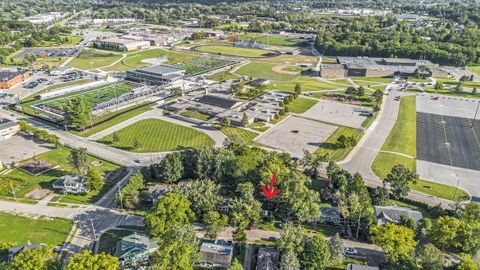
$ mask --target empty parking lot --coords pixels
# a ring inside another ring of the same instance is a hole
[[[332,123],[338,125],[350,127],[355,128],[361,128],[361,123],[368,117],[361,113],[369,110],[359,106],[330,101],[324,100],[319,100],[319,102],[303,114],[301,115],[306,117],[324,122]]]
[[[267,132],[256,141],[267,146],[285,151],[296,157],[303,157],[303,149],[313,152],[336,130],[336,126],[326,124],[314,121],[296,117],[290,117]]]

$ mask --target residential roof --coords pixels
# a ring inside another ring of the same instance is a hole
[[[263,248],[259,249],[258,254],[256,269],[257,270],[277,270],[278,268],[279,259],[280,253],[277,249],[270,247],[265,247],[267,248]]]
[[[339,219],[340,217],[340,212],[338,207],[333,207],[323,206],[321,207],[320,208],[321,212],[321,216],[324,217],[336,218]]]
[[[410,218],[418,222],[420,220],[424,217],[423,216],[421,212],[413,210],[409,208],[392,206],[374,206],[375,215],[378,223],[382,224],[388,221],[389,222],[399,222],[401,218],[401,216],[405,216]]]
[[[230,265],[233,253],[233,245],[225,243],[224,244],[203,242],[200,249],[201,257],[201,261],[208,262],[219,265]]]
[[[231,109],[232,108],[240,101],[235,99],[224,96],[214,95],[204,95],[198,99],[198,102],[207,104],[227,109]]]
[[[0,71],[0,81],[2,82],[6,82],[21,74],[25,73],[21,71]]]
[[[117,243],[115,252],[115,256],[120,258],[125,261],[135,260],[141,257],[149,256],[148,255],[150,251],[157,248],[157,243],[149,238],[145,235],[141,234],[135,232],[123,238],[119,241]]]
[[[4,118],[0,118],[0,130],[6,129],[14,126],[18,124],[8,119]]]
[[[69,186],[78,184],[83,183],[84,179],[84,177],[83,176],[65,175],[61,177],[54,181],[53,185],[58,186],[69,185]]]

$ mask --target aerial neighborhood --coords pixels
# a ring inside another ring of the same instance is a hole
[[[392,1],[267,0],[263,1],[91,0],[17,0],[0,2],[0,262],[0,270],[105,270],[128,269],[188,270],[479,270],[480,262],[480,2],[463,0]]]

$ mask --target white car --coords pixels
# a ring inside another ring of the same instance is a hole
[[[353,248],[349,247],[345,247],[344,250],[345,255],[357,255],[357,250]]]

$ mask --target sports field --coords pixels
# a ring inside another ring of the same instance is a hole
[[[219,45],[217,46],[213,45],[211,46],[200,46],[195,49],[198,51],[203,52],[214,53],[224,55],[228,55],[244,57],[260,57],[273,56],[277,54],[276,52],[272,51],[259,49],[228,46],[223,46]]]
[[[112,141],[113,133],[99,140],[99,142],[118,148],[134,152],[159,152],[176,150],[186,148],[197,148],[206,147],[214,145],[214,141],[209,136],[202,132],[194,129],[157,119],[146,119],[133,124],[116,132],[120,138],[120,140],[117,144],[113,144]],[[140,147],[134,148],[134,141],[137,140],[140,142]]]
[[[304,40],[279,36],[262,36],[264,37],[257,38],[256,41],[263,44],[273,45],[280,46],[300,46],[303,41],[304,43]]]
[[[279,81],[289,81],[294,79],[297,75],[277,73],[271,69],[279,65],[269,63],[259,62],[252,62],[243,66],[234,73],[244,76],[249,76],[249,77],[265,79]]]
[[[174,66],[180,69],[184,69],[188,75],[195,75],[207,72],[233,63],[232,61],[208,57],[203,57],[205,58],[194,59],[184,63],[176,65]]]
[[[100,68],[113,64],[117,60],[121,59],[122,56],[119,54],[108,52],[101,51],[97,50],[84,50],[75,58],[71,61],[67,63],[67,65],[76,68],[83,70],[88,70]]]

